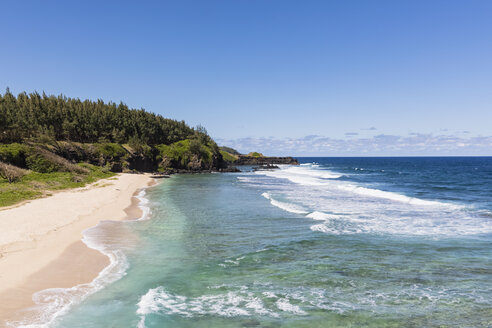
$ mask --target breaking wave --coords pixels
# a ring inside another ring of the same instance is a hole
[[[211,315],[222,317],[232,317],[267,316],[273,318],[281,318],[287,316],[306,316],[310,310],[320,310],[333,312],[341,314],[354,311],[371,311],[379,314],[392,313],[399,308],[408,311],[408,303],[431,308],[437,304],[455,304],[469,299],[482,304],[490,304],[490,300],[486,300],[478,293],[463,293],[443,288],[430,288],[419,284],[403,285],[399,290],[391,291],[360,289],[354,284],[352,288],[354,295],[346,295],[345,291],[333,289],[297,287],[289,288],[277,288],[271,284],[262,284],[250,286],[240,286],[222,285],[209,287],[211,293],[198,296],[189,297],[172,293],[168,291],[162,286],[150,289],[138,301],[136,314],[140,317],[139,328],[146,328],[145,323],[148,315],[173,315],[185,318],[190,318]]]
[[[492,233],[492,226],[489,215],[483,211],[474,210],[463,205],[433,200],[422,199],[408,196],[395,192],[381,190],[358,185],[352,182],[338,180],[341,174],[318,168],[309,164],[295,167],[289,166],[282,166],[280,170],[264,172],[256,171],[257,180],[266,179],[286,179],[296,184],[285,183],[281,185],[259,183],[250,175],[247,180],[240,181],[268,189],[261,194],[275,206],[289,212],[297,214],[306,214],[306,217],[321,222],[310,227],[312,231],[334,234],[372,233],[417,236],[438,236],[479,235]],[[272,190],[282,201],[272,197]]]
[[[278,200],[273,199],[270,193],[266,192],[265,192],[261,195],[265,198],[269,200],[272,205],[282,209],[289,212],[299,214],[303,214],[308,213],[307,211],[300,207],[296,205],[290,203],[277,201]]]

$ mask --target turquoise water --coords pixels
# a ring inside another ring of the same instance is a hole
[[[303,165],[270,172],[244,172],[236,174],[176,175],[147,190],[146,197],[151,212],[145,220],[130,222],[105,222],[88,233],[88,238],[113,256],[114,267],[101,280],[97,291],[69,306],[50,324],[54,327],[492,327],[492,158],[428,158],[402,159],[306,158]]]

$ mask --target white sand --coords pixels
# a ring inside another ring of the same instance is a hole
[[[17,310],[33,305],[31,297],[34,292],[48,288],[59,287],[70,287],[82,283],[92,281],[102,269],[109,263],[107,258],[98,252],[87,247],[81,241],[83,230],[95,226],[100,220],[121,220],[127,218],[129,213],[135,213],[135,208],[129,210],[131,205],[136,206],[132,197],[136,191],[147,186],[152,180],[149,175],[137,174],[119,174],[116,178],[101,180],[90,186],[57,193],[50,197],[31,201],[18,207],[0,211],[0,319],[16,317]]]

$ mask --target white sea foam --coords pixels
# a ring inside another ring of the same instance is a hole
[[[260,175],[264,175],[277,178],[287,179],[295,183],[304,185],[317,186],[321,186],[325,184],[326,180],[339,178],[343,175],[325,170],[313,169],[310,167],[301,167],[291,166],[286,168],[282,168],[281,170],[265,171],[256,171],[255,173]]]
[[[330,224],[326,222],[323,224],[319,224],[310,226],[310,230],[335,235],[346,234],[350,234],[361,233],[365,232],[365,231],[357,226],[341,224]]]
[[[425,200],[413,197],[409,197],[398,193],[362,187],[355,185],[347,184],[342,185],[338,185],[337,187],[342,190],[352,192],[361,195],[371,197],[388,199],[389,200],[406,203],[413,205],[449,207],[449,208],[458,209],[464,208],[463,206],[435,201]]]
[[[318,225],[313,225],[309,228],[313,231],[316,231],[325,233],[334,234],[340,234],[341,232],[334,229],[330,229],[327,225],[323,224],[316,224]]]
[[[473,209],[462,205],[407,196],[399,193],[371,188],[335,179],[329,179],[321,178],[319,173],[327,170],[313,169],[311,165],[293,167],[284,167],[280,170],[269,172],[261,175],[283,180],[298,181],[298,186],[286,183],[272,184],[262,184],[255,181],[255,185],[263,189],[263,196],[271,201],[273,205],[290,212],[301,214],[307,213],[307,217],[321,222],[310,227],[313,231],[331,234],[344,234],[365,233],[388,234],[415,236],[448,237],[463,235],[467,236],[492,234],[491,214],[486,211]],[[289,201],[277,201],[281,197]],[[259,174],[257,180],[264,179]],[[273,198],[271,194],[278,195]]]
[[[258,171],[255,173],[282,179],[287,179],[295,183],[307,186],[313,186],[326,187],[331,189],[336,188],[340,190],[355,193],[362,196],[387,199],[393,201],[402,202],[417,206],[444,206],[453,209],[461,209],[465,207],[459,205],[429,200],[425,200],[400,194],[395,192],[386,191],[364,187],[337,180],[335,180],[343,175],[326,170],[314,169],[311,166],[287,167],[280,170],[270,171]]]
[[[138,206],[142,211],[142,216],[137,220],[140,220],[138,221],[150,219],[149,218],[151,214],[151,210],[148,204],[149,204],[149,200],[145,197],[146,193],[146,189],[144,188],[137,194],[136,198],[140,201]]]
[[[315,162],[311,162],[313,163],[302,163],[298,166],[302,166],[300,167],[304,166],[315,167],[319,167],[319,163]]]
[[[284,171],[292,174],[305,175],[306,175],[318,178],[329,179],[335,179],[339,178],[343,175],[338,173],[337,173],[326,170],[314,169],[307,169],[303,167],[298,167],[294,166],[284,170]]]
[[[435,218],[396,218],[389,216],[381,216],[377,218],[357,219],[348,217],[344,220],[330,220],[320,224],[313,225],[309,228],[314,231],[330,234],[346,234],[365,233],[388,234],[410,236],[423,236],[442,237],[465,236],[488,234],[492,233],[492,227],[486,222],[479,222],[470,218],[448,218],[446,222],[440,221]]]
[[[350,282],[349,292],[344,288],[308,288],[304,286],[285,288],[269,283],[263,283],[250,286],[237,286],[224,284],[208,288],[218,293],[191,297],[182,296],[171,293],[161,286],[148,290],[146,294],[141,297],[138,303],[136,314],[140,316],[139,328],[145,328],[146,316],[150,314],[173,315],[189,318],[204,316],[235,317],[240,316],[267,316],[275,318],[307,315],[310,310],[320,310],[334,312],[341,314],[352,311],[370,311],[377,314],[392,313],[400,310],[409,310],[409,305],[424,306],[435,306],[435,304],[457,304],[467,300],[488,306],[492,303],[489,298],[483,297],[490,291],[486,290],[481,293],[476,291],[464,292],[450,289],[429,287],[417,284],[402,286],[396,289],[381,290],[381,288],[373,289],[369,286],[359,286]]]
[[[308,213],[306,210],[300,207],[290,203],[282,202],[276,200],[271,197],[270,193],[266,192],[261,194],[263,195],[262,196],[269,200],[271,204],[286,211],[293,213],[300,214],[304,214]]]
[[[315,211],[305,216],[314,220],[326,221],[334,217],[330,215],[322,212],[316,211]]]
[[[109,258],[109,264],[98,275],[94,280],[89,283],[80,284],[69,288],[52,288],[43,290],[38,292],[33,295],[33,300],[36,305],[36,316],[33,318],[29,318],[29,322],[11,322],[7,324],[12,327],[25,328],[46,328],[51,326],[57,320],[71,309],[75,305],[81,302],[90,295],[100,290],[109,284],[118,280],[125,275],[128,268],[128,262],[125,255],[121,250],[115,249],[101,241],[105,237],[100,235],[101,227],[106,222],[102,221],[95,226],[84,231],[82,240],[87,246],[100,252]],[[148,205],[149,201],[145,196],[147,194],[143,188],[136,197],[139,199],[139,207],[142,211],[142,216],[135,221],[145,220],[149,218],[151,212]],[[126,221],[121,221],[118,223],[123,223]]]
[[[299,307],[299,306],[291,304],[288,299],[284,298],[282,298],[276,301],[276,305],[278,308],[279,309],[283,311],[292,313],[295,314],[304,315],[308,314]]]
[[[196,297],[187,297],[173,294],[168,292],[161,286],[149,290],[146,294],[142,296],[137,304],[138,308],[136,312],[140,317],[140,322],[139,327],[145,327],[145,316],[152,313],[157,313],[171,315],[178,315],[186,317],[190,317],[208,315],[215,315],[225,317],[248,316],[255,314],[276,317],[279,315],[265,307],[263,301],[245,288],[235,291],[231,291],[219,294],[208,294]]]

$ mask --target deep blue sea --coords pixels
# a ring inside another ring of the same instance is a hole
[[[112,257],[112,265],[91,285],[68,290],[50,290],[37,295],[39,303],[45,306],[45,315],[38,323],[50,321],[49,327],[406,327],[492,327],[492,157],[431,157],[425,158],[300,158],[300,166],[282,166],[279,170],[254,172],[246,166],[241,173],[176,175],[145,191],[144,207],[148,212],[142,220],[130,222],[104,222],[86,233],[85,241]]]

